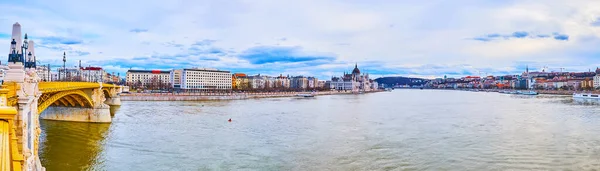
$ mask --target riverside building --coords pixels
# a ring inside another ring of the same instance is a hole
[[[133,86],[136,87],[140,86],[143,87],[153,83],[165,84],[165,85],[170,83],[170,71],[152,70],[128,70],[126,73],[126,81],[127,85]]]
[[[593,78],[593,88],[596,89],[600,88],[600,68],[597,68],[595,72],[596,74]]]
[[[361,74],[360,70],[358,68],[356,64],[351,74],[343,73],[345,74],[341,77],[333,77],[330,83],[330,87],[333,89],[340,91],[362,92],[369,91],[377,90],[378,89],[378,85],[375,81],[370,79],[368,74]]]
[[[36,67],[36,72],[38,76],[39,76],[42,81],[52,81],[52,76],[51,71],[48,67],[48,66],[41,65]]]
[[[215,69],[205,68],[199,69],[201,68],[193,68],[189,69],[183,69],[181,72],[181,84],[180,89],[187,91],[213,91],[218,90],[216,91],[231,90],[232,88],[232,76],[230,71],[224,71]]]
[[[182,79],[182,74],[183,70],[179,69],[174,69],[176,70],[171,70],[170,75],[170,82],[173,88],[177,90],[181,89]]]

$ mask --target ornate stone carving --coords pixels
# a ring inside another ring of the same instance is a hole
[[[32,83],[36,83],[40,81],[41,80],[39,76],[38,75],[35,70],[28,70],[26,73],[25,82]]]
[[[102,88],[95,88],[97,89],[93,89],[92,96],[92,100],[94,108],[106,107],[110,107],[108,105],[104,104],[104,102],[106,99],[103,91]]]

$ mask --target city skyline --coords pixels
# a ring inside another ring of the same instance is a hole
[[[255,1],[251,3],[242,1],[217,2],[213,1],[183,1],[166,4],[162,1],[126,2],[115,1],[87,2],[61,0],[50,2],[39,1],[17,2],[0,2],[6,14],[0,18],[0,39],[10,40],[11,26],[16,22],[22,23],[22,34],[27,33],[36,44],[36,55],[42,64],[60,65],[63,51],[67,52],[68,66],[76,66],[81,59],[84,66],[100,66],[123,75],[129,69],[172,69],[198,67],[215,68],[237,72],[277,76],[282,74],[314,76],[324,79],[350,71],[356,63],[373,77],[388,76],[409,76],[425,78],[444,77],[459,77],[469,75],[505,75],[522,73],[527,65],[532,70],[541,71],[544,66],[549,66],[548,70],[583,71],[594,70],[600,63],[597,59],[600,53],[600,10],[594,9],[600,2],[588,1],[531,1],[479,2],[463,1],[441,2],[376,1],[367,3],[355,1],[322,1],[284,2]],[[11,41],[1,41],[0,45],[8,47]],[[6,62],[7,54],[0,54],[1,61]]]

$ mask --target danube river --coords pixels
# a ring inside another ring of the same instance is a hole
[[[600,105],[572,101],[570,96],[557,96],[543,95],[532,97],[494,93],[433,90],[397,90],[389,92],[355,95],[336,95],[311,98],[283,98],[196,102],[138,102],[126,101],[116,110],[112,124],[99,124],[47,121],[42,121],[41,159],[43,164],[49,171],[60,170],[294,170],[547,170],[581,170],[600,169]]]

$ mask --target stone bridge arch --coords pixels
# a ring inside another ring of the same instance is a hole
[[[51,94],[43,94],[38,101],[38,114],[41,114],[45,110],[52,105],[58,106],[73,107],[84,107],[91,108],[95,105],[92,100],[84,91],[80,90],[71,90],[67,91],[62,91],[57,93]]]
[[[111,98],[112,96],[113,95],[109,92],[111,91],[106,88],[104,88],[102,89],[104,94],[105,98]]]

